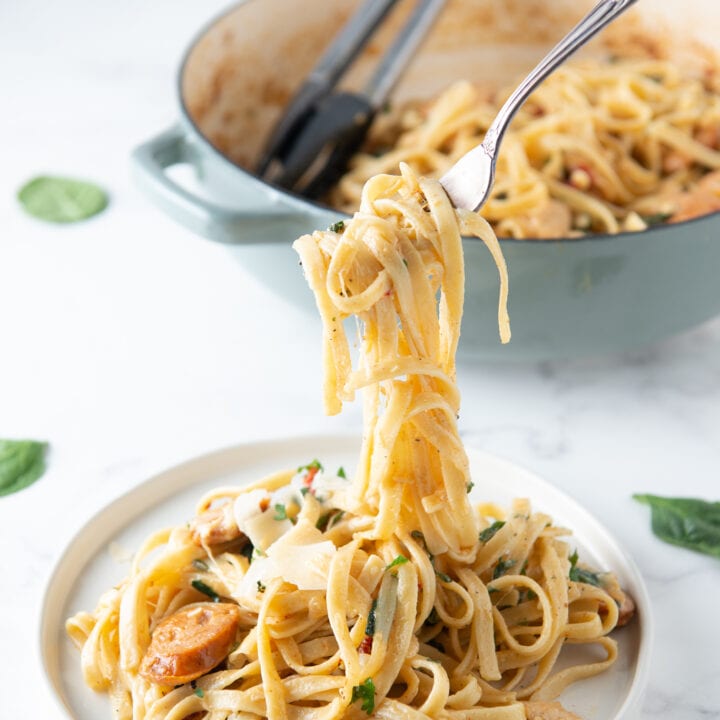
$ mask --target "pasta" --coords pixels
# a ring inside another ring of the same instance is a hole
[[[201,499],[193,522],[157,532],[139,550],[127,579],[104,595],[93,613],[80,612],[67,621],[67,631],[81,649],[81,665],[87,685],[110,694],[114,718],[141,720],[286,720],[329,720],[333,718],[525,720],[552,710],[554,717],[574,718],[553,702],[567,685],[605,670],[617,657],[616,643],[610,636],[629,601],[612,577],[581,566],[564,537],[569,534],[521,498],[508,510],[472,503],[468,461],[457,430],[459,399],[454,366],[463,302],[462,234],[482,238],[500,273],[499,327],[502,340],[509,340],[506,265],[489,224],[476,214],[454,210],[438,182],[419,178],[405,165],[399,177],[382,175],[367,182],[357,214],[346,224],[301,238],[295,243],[323,320],[326,409],[334,414],[361,389],[364,396],[364,438],[355,479],[314,462],[241,488],[220,488]],[[362,323],[361,359],[354,365],[342,322],[353,315]],[[565,643],[591,649],[582,663],[558,670],[554,665]]]
[[[720,209],[720,98],[716,68],[708,65],[701,76],[682,71],[668,60],[652,58],[627,58],[606,62],[595,61],[577,62],[560,68],[540,86],[517,115],[505,137],[498,159],[497,180],[489,200],[481,211],[500,237],[549,238],[640,230],[665,221],[675,222]],[[404,161],[422,175],[438,178],[481,140],[507,94],[484,94],[469,82],[454,83],[427,108],[412,104],[379,117],[369,139],[367,149],[354,157],[348,170],[328,196],[329,205],[351,212],[357,206],[364,181],[377,174],[388,172]]]

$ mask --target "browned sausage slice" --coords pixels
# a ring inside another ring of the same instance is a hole
[[[162,620],[154,630],[149,647],[140,665],[140,675],[155,683],[172,686],[183,684],[202,676],[218,664],[228,655],[235,640],[240,614],[238,607],[230,603],[218,603],[202,602],[189,605]]]

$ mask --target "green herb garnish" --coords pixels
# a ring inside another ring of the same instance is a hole
[[[668,220],[672,217],[673,213],[666,213],[660,212],[657,213],[646,215],[641,216],[643,220],[647,226],[653,226],[665,223]]]
[[[209,570],[209,567],[205,561],[201,559],[194,559],[192,562],[193,567],[200,571],[205,572]]]
[[[597,573],[591,571],[577,566],[578,558],[577,550],[576,549],[570,557],[570,564],[569,579],[573,581],[592,585],[597,587],[601,587],[601,582]]]
[[[644,494],[634,494],[633,498],[642,503],[649,505],[651,509],[651,526],[655,535],[665,542],[698,552],[714,556],[720,558],[720,502],[712,502],[694,498],[675,498]]]
[[[435,570],[435,573],[438,578],[442,581],[446,583],[449,583],[453,582],[451,577],[445,573],[437,570]]]
[[[374,599],[369,612],[365,631],[365,635],[372,637],[375,633],[376,617],[377,603],[377,599]]]
[[[200,698],[203,698],[204,696],[204,691],[201,689],[203,688],[195,688],[194,690],[194,694]]]
[[[505,521],[497,520],[488,527],[479,533],[479,542],[486,543],[505,525]]]
[[[344,467],[340,466],[342,467],[339,467],[337,472],[337,476],[343,479],[347,479],[346,473],[344,469]]]
[[[498,561],[493,571],[492,579],[497,579],[503,575],[511,568],[516,564],[516,561],[511,559],[505,559],[501,558]]]
[[[466,491],[468,495],[472,490],[474,487],[474,482],[470,481],[469,481],[466,486]]]
[[[31,485],[43,475],[46,469],[45,458],[47,447],[47,443],[30,440],[0,440],[0,496],[8,495],[21,490]]]
[[[335,509],[321,515],[316,522],[316,528],[321,531],[324,532],[341,520],[344,515],[344,511]]]
[[[314,459],[309,463],[305,465],[298,467],[297,472],[300,473],[304,471],[314,470],[317,471],[322,471],[324,470],[323,466],[318,459]]]
[[[263,593],[266,591],[266,587],[259,579],[257,582],[257,588],[259,593]]]
[[[327,229],[332,232],[339,233],[344,230],[345,224],[344,220],[340,220],[332,224]]]
[[[95,184],[64,177],[50,176],[39,176],[27,182],[19,191],[17,197],[26,212],[36,218],[53,223],[71,223],[86,219],[99,213],[107,207],[108,199],[107,193]]]
[[[213,602],[220,602],[220,597],[217,592],[200,579],[196,579],[191,582],[192,587],[209,597]]]
[[[359,685],[355,686],[352,689],[351,704],[361,700],[361,709],[369,715],[374,711],[375,699],[375,687],[372,678],[368,678]]]
[[[288,519],[286,508],[285,504],[278,503],[274,505],[275,514],[273,519],[279,521]]]
[[[388,570],[392,568],[406,563],[409,561],[408,558],[402,555],[398,555],[398,556],[394,558],[392,562],[387,565],[385,569]]]

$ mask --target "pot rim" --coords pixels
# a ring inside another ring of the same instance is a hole
[[[290,204],[300,209],[308,205],[322,212],[337,212],[341,218],[351,217],[345,212],[290,191],[285,188],[263,180],[234,161],[218,149],[201,130],[190,114],[185,101],[182,88],[186,67],[195,48],[202,38],[218,23],[244,5],[254,0],[239,0],[215,15],[201,26],[193,35],[182,55],[175,81],[177,96],[183,122],[193,133],[197,141],[214,156],[237,169],[253,183],[263,188],[270,188],[284,198]],[[624,231],[617,233],[596,233],[573,237],[545,238],[529,238],[497,237],[502,244],[528,243],[554,245],[562,245],[596,241],[625,240],[671,231],[675,228],[683,228],[715,222],[715,218],[720,218],[720,209],[674,223],[661,223],[640,231]],[[473,237],[467,239],[480,241]]]

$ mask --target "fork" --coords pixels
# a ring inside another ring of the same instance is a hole
[[[486,201],[494,184],[497,154],[505,132],[515,114],[538,85],[572,54],[609,23],[634,4],[638,0],[601,0],[534,68],[517,87],[501,108],[486,133],[482,143],[465,154],[441,177],[440,182],[455,207],[476,212]]]

